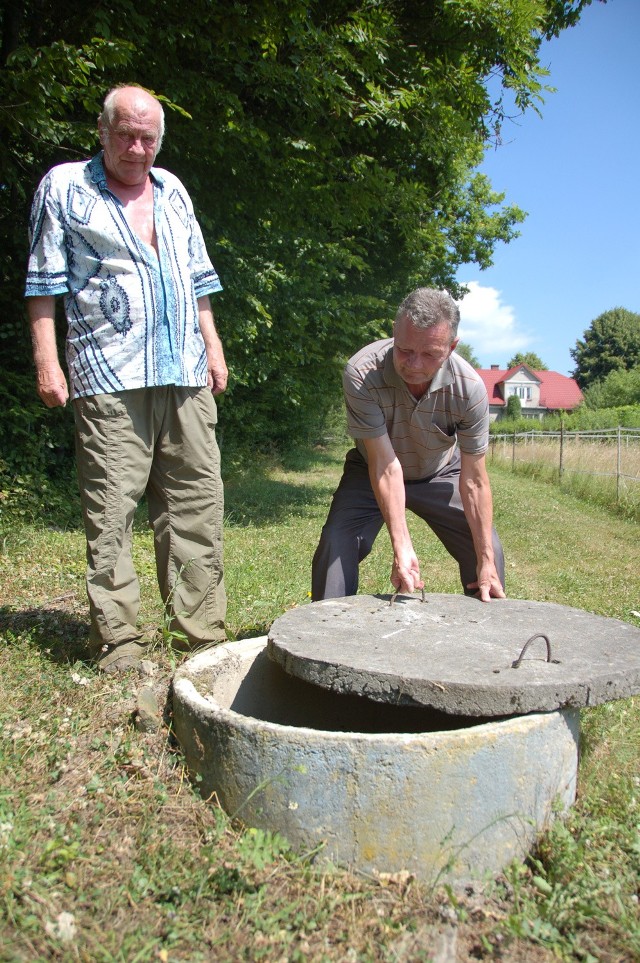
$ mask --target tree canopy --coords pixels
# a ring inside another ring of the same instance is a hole
[[[252,442],[280,442],[316,423],[339,394],[339,365],[357,347],[388,332],[397,303],[418,283],[445,287],[459,297],[455,271],[465,262],[489,267],[497,244],[512,240],[524,215],[505,201],[477,169],[487,144],[499,141],[509,102],[519,110],[537,109],[544,93],[545,72],[538,57],[543,40],[576,23],[587,0],[333,0],[194,0],[188,5],[159,0],[150,12],[129,0],[92,5],[80,0],[26,0],[3,8],[0,18],[2,69],[0,73],[0,306],[7,321],[0,330],[7,367],[27,371],[30,357],[21,304],[29,201],[38,181],[54,163],[87,157],[97,150],[95,122],[104,93],[117,82],[136,82],[155,92],[166,103],[167,135],[158,163],[180,175],[192,195],[211,255],[225,289],[213,302],[231,371],[230,386],[222,401],[221,423],[232,436],[251,436]]]
[[[525,364],[534,371],[547,370],[549,369],[535,352],[517,352],[507,363],[507,369],[514,368],[521,364]]]
[[[612,408],[626,406],[640,406],[640,365],[627,370],[618,369],[613,370],[601,381],[596,382],[584,390],[584,398],[586,406],[590,408]]]
[[[633,312],[621,307],[617,307],[601,314],[593,320],[581,339],[576,342],[576,346],[570,353],[576,364],[573,374],[581,388],[584,389],[604,380],[610,372],[630,370],[640,365],[640,314]]]
[[[481,367],[479,360],[475,355],[472,346],[461,341],[456,345],[456,353],[465,359],[469,364],[477,370]]]

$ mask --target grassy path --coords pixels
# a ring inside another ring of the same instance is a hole
[[[579,801],[567,822],[556,825],[526,866],[515,866],[504,878],[462,894],[427,892],[409,878],[369,879],[305,863],[278,836],[241,830],[193,792],[170,734],[169,682],[176,661],[161,647],[153,655],[155,670],[148,677],[101,678],[82,659],[86,625],[82,532],[51,519],[38,524],[14,522],[5,529],[0,561],[0,961],[170,961],[227,960],[428,961],[455,944],[458,962],[487,959],[531,963],[556,959],[618,961],[640,959],[640,834],[638,741],[640,706],[635,698],[584,712]],[[640,625],[638,526],[543,483],[492,467],[496,522],[506,548],[509,595],[571,604]],[[310,561],[341,466],[341,457],[318,451],[285,466],[259,465],[226,478],[226,550],[230,632],[237,637],[262,634],[283,610],[308,599]],[[411,523],[429,592],[458,592],[456,566],[423,525]],[[136,537],[136,556],[143,589],[143,621],[159,626],[163,616],[157,600],[151,538],[141,512]],[[361,592],[389,591],[390,546],[383,532],[362,569]],[[147,733],[134,724],[139,690],[145,684],[167,711],[163,724]]]

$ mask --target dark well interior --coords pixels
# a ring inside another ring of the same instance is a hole
[[[486,718],[451,715],[425,707],[396,706],[386,703],[379,703],[358,695],[335,693],[286,674],[280,666],[270,660],[264,649],[240,679],[237,661],[233,673],[227,674],[224,669],[231,669],[231,665],[225,666],[214,681],[203,677],[197,687],[203,695],[210,693],[218,703],[240,714],[275,724],[329,731],[372,733],[414,733],[456,730],[499,721],[496,717]]]

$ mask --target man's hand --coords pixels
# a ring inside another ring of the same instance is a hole
[[[478,567],[478,579],[474,582],[468,584],[467,589],[476,589],[476,595],[484,602],[489,602],[491,598],[505,598],[506,596],[499,577],[494,565],[487,563]]]
[[[228,378],[228,370],[223,358],[216,358],[208,359],[208,384],[214,396],[221,394],[226,390]]]
[[[66,379],[61,367],[57,362],[51,362],[38,366],[36,373],[36,384],[38,395],[46,406],[50,408],[66,405],[69,395]]]
[[[404,480],[401,466],[387,433],[371,439],[364,439],[372,488],[389,533],[394,555],[390,579],[397,592],[411,593],[417,588],[422,588],[424,584],[420,576],[419,562],[413,548],[406,521]]]
[[[203,296],[198,299],[198,312],[200,329],[204,340],[207,359],[207,383],[214,396],[222,394],[227,387],[228,371],[224,356],[223,347],[215,327],[215,323],[208,296]]]
[[[395,589],[400,593],[405,593],[409,594],[413,593],[415,589],[424,587],[424,582],[421,578],[418,559],[412,549],[403,554],[401,558],[398,557],[394,558],[390,580]]]
[[[475,589],[477,597],[484,602],[489,602],[491,598],[506,598],[496,567],[492,539],[492,524],[493,512],[491,491],[484,454],[473,455],[461,452],[460,493],[464,510],[472,535],[477,561],[477,580],[467,585],[467,589]]]
[[[27,298],[27,311],[30,323],[36,376],[36,386],[38,394],[45,405],[50,408],[66,405],[69,395],[66,379],[59,362],[56,341],[54,316],[55,312],[55,299],[51,294]]]

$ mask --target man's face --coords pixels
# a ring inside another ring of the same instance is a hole
[[[152,99],[144,97],[135,92],[130,94],[126,92],[119,97],[112,124],[106,128],[99,120],[99,134],[104,153],[104,165],[107,173],[115,180],[126,186],[136,186],[144,183],[157,153],[159,140],[160,120],[158,107]]]
[[[450,326],[445,322],[426,328],[415,327],[409,318],[403,317],[396,322],[394,329],[393,363],[396,371],[410,388],[416,390],[422,388],[424,391],[438,370],[454,349],[458,339],[451,340]]]

